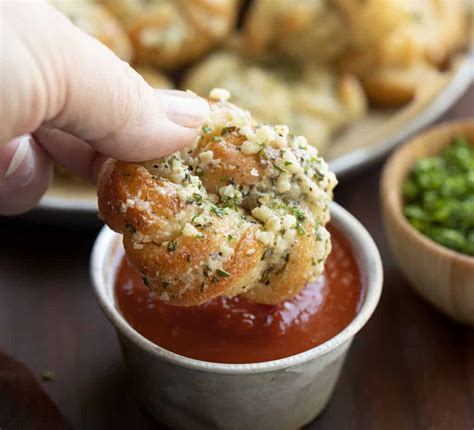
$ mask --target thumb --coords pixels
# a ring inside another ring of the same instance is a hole
[[[1,116],[11,118],[8,135],[0,137],[5,141],[19,135],[32,132],[42,125],[48,128],[61,130],[86,142],[96,150],[111,157],[129,161],[139,161],[160,157],[191,143],[198,133],[198,129],[208,115],[209,107],[206,101],[193,94],[179,91],[165,91],[152,89],[129,65],[118,58],[107,48],[94,39],[81,32],[53,8],[43,3],[8,2],[4,7],[6,30],[6,38],[16,41],[10,45],[14,52],[4,54],[10,60],[4,63],[7,69],[3,74],[10,82],[2,87],[2,100],[8,100]],[[16,33],[27,27],[28,32]]]

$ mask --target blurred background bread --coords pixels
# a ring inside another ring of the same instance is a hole
[[[252,112],[259,121],[275,124],[287,124],[292,133],[304,135],[312,145],[323,151],[326,147],[332,134],[365,114],[367,106],[365,95],[357,78],[349,74],[337,74],[327,67],[308,64],[302,66],[296,65],[267,64],[244,58],[236,52],[224,51],[213,54],[187,73],[181,86],[184,90],[188,88],[199,94],[207,94],[214,87],[227,88],[236,104]]]
[[[357,74],[361,79],[370,99],[378,104],[392,106],[399,106],[410,101],[415,96],[418,86],[436,74],[438,68],[444,66],[452,53],[466,43],[468,36],[468,15],[462,0],[431,0],[409,1],[390,0],[382,1],[336,0],[342,13],[346,16],[348,29],[351,36],[348,50],[337,60],[342,69]]]
[[[63,13],[78,27],[85,32],[97,39],[108,47],[122,59],[128,62],[132,60],[133,53],[130,39],[119,21],[103,6],[91,0],[49,0],[53,5]]]
[[[437,68],[444,66],[452,53],[466,43],[468,31],[468,15],[465,2],[461,0],[415,0],[411,1],[389,0],[330,0],[326,1],[306,0],[295,2],[288,0],[256,0],[251,3],[250,10],[244,22],[243,38],[246,53],[257,58],[276,57],[283,61],[334,63],[345,72],[354,73],[361,79],[371,101],[381,105],[399,106],[410,101],[415,95],[417,86],[436,73]]]
[[[279,56],[291,60],[327,63],[332,61],[342,54],[349,42],[349,33],[345,30],[345,19],[335,2],[316,0],[256,0],[251,3],[248,14],[244,22],[243,32],[246,50],[250,55],[260,58],[264,56]]]
[[[84,31],[99,39],[121,57],[132,64],[155,87],[187,86],[204,95],[215,86],[236,87],[235,100],[248,109],[254,109],[260,119],[271,122],[289,122],[295,124],[298,133],[308,133],[308,138],[322,149],[340,128],[360,118],[365,111],[365,98],[373,104],[391,107],[402,106],[415,98],[417,93],[449,65],[451,57],[469,41],[472,3],[462,0],[298,0],[159,0],[51,0],[54,4]],[[340,96],[338,87],[342,81],[345,89],[346,98]],[[302,86],[305,94],[300,105],[296,101]],[[315,105],[313,101],[323,99],[327,102]],[[356,89],[361,83],[366,95]],[[162,72],[172,72],[172,80]],[[266,107],[263,102],[266,98],[271,102]],[[216,49],[225,53],[213,54]]]
[[[472,3],[465,0],[246,0],[51,0],[52,4],[64,13],[82,30],[101,41],[136,69],[150,85],[156,88],[174,88],[189,89],[205,97],[213,87],[221,87],[230,90],[234,102],[250,111],[260,121],[275,124],[288,124],[292,133],[303,135],[323,153],[345,129],[352,129],[355,124],[370,119],[373,106],[395,108],[413,105],[427,93],[426,88],[435,88],[455,62],[457,52],[466,46],[472,31]]]
[[[170,89],[174,88],[173,82],[163,73],[155,67],[145,64],[136,64],[134,67],[136,71],[140,74],[149,85],[155,88],[159,88]]]
[[[116,17],[122,22],[130,37],[135,49],[136,60],[150,62],[165,70],[174,70],[192,61],[196,60],[212,48],[222,43],[234,28],[237,15],[237,0],[103,0],[103,2]]]

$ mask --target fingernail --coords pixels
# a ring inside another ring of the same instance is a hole
[[[166,113],[169,119],[180,126],[191,128],[199,127],[209,116],[209,106],[207,101],[190,92],[176,91],[160,91],[160,96],[165,104]]]
[[[27,135],[18,138],[19,143],[8,168],[5,174],[5,180],[10,186],[19,187],[29,184],[35,178],[35,165],[36,163],[34,151],[31,145],[31,136]]]

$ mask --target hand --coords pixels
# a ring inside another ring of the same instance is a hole
[[[179,91],[153,89],[127,64],[123,62],[104,46],[72,25],[68,19],[44,2],[3,1],[0,6],[1,45],[0,50],[0,117],[2,121],[0,129],[0,214],[14,214],[23,212],[35,206],[47,188],[51,180],[53,159],[78,176],[94,181],[99,168],[107,156],[127,161],[140,161],[163,156],[191,143],[198,134],[198,129],[207,117],[209,108],[206,101],[192,94]]]

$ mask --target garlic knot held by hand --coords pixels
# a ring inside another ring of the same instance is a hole
[[[200,58],[211,49],[222,44],[233,30],[237,19],[238,0],[101,0],[111,12],[122,22],[130,37],[135,49],[135,59],[140,62],[145,62],[153,64],[163,70],[172,71]]]
[[[132,163],[110,160],[105,163],[99,176],[98,189],[100,216],[111,228],[123,234],[125,251],[130,262],[160,299],[174,305],[186,306],[199,304],[221,295],[230,296],[241,294],[258,303],[277,304],[297,294],[307,283],[320,275],[331,247],[330,236],[325,227],[330,217],[329,208],[336,179],[314,147],[308,145],[304,137],[291,135],[285,125],[272,126],[255,122],[249,113],[226,101],[229,95],[225,89],[214,89],[210,97],[211,113],[198,138],[192,146],[163,158],[139,163]]]

